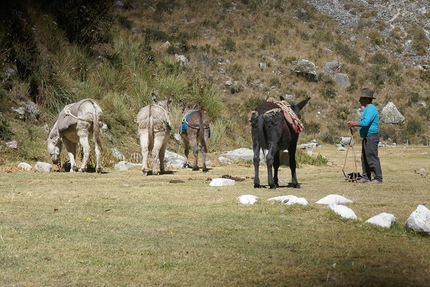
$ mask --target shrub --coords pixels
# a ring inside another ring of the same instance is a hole
[[[386,56],[379,52],[378,52],[370,58],[369,61],[371,63],[380,65],[388,63],[388,58]]]
[[[222,40],[222,45],[226,51],[233,52],[237,51],[236,50],[236,44],[232,38],[230,37],[228,37]]]
[[[422,125],[421,122],[413,119],[409,121],[408,122],[406,126],[406,131],[408,135],[413,135],[421,133],[422,129]]]

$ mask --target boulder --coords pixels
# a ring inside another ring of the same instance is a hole
[[[318,204],[344,204],[353,203],[353,201],[340,195],[334,194],[330,194],[321,199],[316,202]]]
[[[337,73],[334,75],[334,79],[336,83],[337,83],[340,88],[345,89],[351,86],[351,83],[347,74],[341,73]]]
[[[340,205],[333,203],[328,206],[328,209],[332,210],[334,212],[342,217],[342,218],[349,219],[357,220],[357,216],[355,214],[353,210],[343,205]]]
[[[245,204],[253,204],[257,201],[258,197],[254,195],[250,195],[248,194],[246,195],[242,195],[237,198],[237,201],[238,199],[240,203]]]
[[[385,228],[389,228],[395,223],[396,219],[396,217],[392,214],[387,213],[383,212],[367,220],[366,223],[368,223],[380,226]]]
[[[18,168],[22,169],[23,170],[28,171],[32,170],[32,166],[30,164],[23,162],[22,162],[18,164]]]
[[[297,61],[292,62],[293,66],[292,70],[298,75],[302,76],[308,80],[309,81],[317,82],[318,80],[317,70],[318,68],[314,63],[308,60],[304,59],[301,59]]]
[[[423,205],[418,205],[417,209],[410,215],[406,222],[405,226],[406,228],[414,231],[421,234],[430,235],[430,210]]]
[[[394,103],[390,102],[382,109],[381,114],[381,121],[388,124],[397,124],[402,123],[405,121],[405,117],[400,113]]]
[[[37,172],[46,173],[50,173],[52,169],[52,164],[47,163],[43,162],[37,162],[35,166],[35,170],[39,171]]]
[[[299,197],[292,195],[288,195],[284,196],[279,196],[267,199],[269,200],[267,201],[278,201],[282,203],[280,204],[289,205],[298,204],[305,205],[309,205],[309,203],[305,198]]]
[[[235,180],[223,178],[213,178],[209,185],[212,186],[230,186],[235,185]]]

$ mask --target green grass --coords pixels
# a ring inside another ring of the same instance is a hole
[[[345,153],[335,151],[335,147],[329,146],[317,150],[321,155],[326,156],[333,166],[301,165],[297,172],[302,189],[280,188],[276,190],[253,188],[253,168],[249,164],[226,166],[217,165],[216,154],[210,154],[211,170],[205,174],[187,169],[172,170],[166,175],[142,177],[138,167],[120,172],[107,168],[104,174],[52,173],[19,172],[15,168],[4,166],[0,169],[0,262],[2,269],[0,280],[2,286],[245,286],[426,286],[430,277],[430,264],[427,257],[430,251],[429,238],[417,235],[404,229],[404,223],[420,203],[428,206],[428,178],[415,173],[422,167],[428,169],[429,155],[426,147],[380,148],[385,183],[377,186],[361,185],[343,182],[342,169]],[[354,200],[350,206],[361,220],[343,220],[323,206],[315,204],[317,200],[333,192]],[[390,230],[363,223],[380,212],[394,213],[398,221]],[[289,193],[309,200],[310,206],[288,206],[267,202],[268,198]],[[225,174],[247,178],[231,187],[209,187],[210,179]],[[255,205],[242,205],[235,199],[242,194],[254,194],[260,198]],[[286,183],[290,178],[289,169],[282,167],[279,175]],[[263,184],[266,184],[265,167],[260,168]],[[180,178],[184,183],[170,183]]]

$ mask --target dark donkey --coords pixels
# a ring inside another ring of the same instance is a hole
[[[260,158],[260,149],[267,150],[266,160],[268,175],[268,183],[271,189],[279,188],[278,177],[278,171],[280,164],[280,158],[279,154],[280,150],[288,149],[289,157],[289,166],[291,171],[292,179],[291,187],[300,188],[296,174],[296,160],[295,156],[299,134],[289,122],[287,121],[283,111],[277,103],[268,101],[258,105],[256,109],[251,114],[252,136],[254,157],[253,160],[255,173],[254,182],[254,188],[260,188],[259,168]],[[290,102],[291,109],[296,115],[299,120],[301,117],[300,112],[310,99],[309,97],[297,104]],[[282,97],[281,101],[286,103]],[[274,170],[272,174],[272,166]]]
[[[210,130],[209,117],[205,111],[199,110],[196,109],[197,105],[185,104],[180,100],[180,106],[182,109],[182,122],[179,132],[184,140],[185,155],[186,159],[185,160],[184,167],[188,167],[188,160],[189,150],[190,144],[193,151],[194,159],[193,170],[199,170],[198,163],[198,156],[199,144],[201,149],[203,162],[203,172],[207,172],[206,161],[207,145],[208,139],[210,136]]]

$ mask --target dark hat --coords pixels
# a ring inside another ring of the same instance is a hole
[[[363,88],[361,92],[361,96],[359,97],[364,97],[368,98],[375,99],[375,97],[373,97],[374,91],[371,89],[367,88]]]

